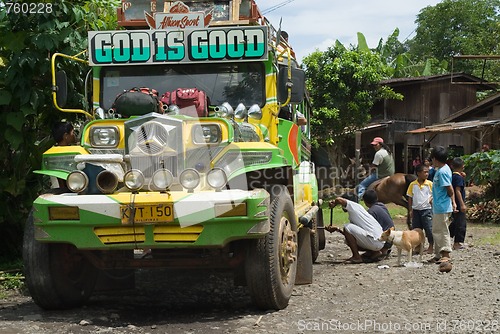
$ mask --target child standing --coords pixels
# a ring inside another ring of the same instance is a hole
[[[466,232],[466,221],[465,188],[465,181],[463,176],[464,162],[461,158],[457,157],[452,160],[452,168],[453,172],[452,177],[452,184],[455,194],[455,202],[458,210],[452,213],[452,221],[449,228],[450,230],[450,237],[454,238],[453,251],[465,248],[464,244]]]
[[[426,158],[425,160],[424,158],[424,165],[428,167],[429,171],[428,176],[428,180],[432,181],[435,173],[435,169],[432,165],[431,159],[430,158]]]
[[[421,164],[414,167],[417,175],[417,179],[410,183],[407,191],[408,201],[408,210],[412,223],[412,229],[417,228],[424,230],[428,241],[429,245],[425,252],[431,254],[434,252],[432,230],[432,181],[428,180],[429,170],[428,166]]]
[[[433,164],[436,170],[433,180],[432,194],[433,202],[432,206],[433,210],[433,226],[432,231],[434,242],[434,257],[428,262],[440,263],[450,261],[451,246],[451,242],[449,230],[450,218],[450,214],[456,210],[454,190],[451,183],[452,175],[451,170],[447,164],[447,150],[442,146],[436,146],[432,151],[430,156]]]

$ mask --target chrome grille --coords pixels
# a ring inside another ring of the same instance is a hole
[[[157,169],[163,168],[167,169],[172,172],[173,176],[177,176],[177,157],[175,156],[155,155],[157,156],[130,156],[130,163],[132,168],[140,170],[146,178],[150,178]]]
[[[164,125],[159,122],[151,121],[142,125],[137,133],[137,145],[140,150],[144,153],[149,155],[153,155],[160,154],[168,144],[168,132]]]
[[[146,184],[150,184],[153,173],[159,169],[163,168],[169,170],[176,178],[183,163],[182,152],[183,152],[182,137],[182,127],[183,121],[175,119],[162,115],[161,116],[152,114],[131,119],[125,123],[126,137],[126,153],[127,169],[136,169],[141,171],[146,179]],[[178,154],[182,155],[179,158]]]

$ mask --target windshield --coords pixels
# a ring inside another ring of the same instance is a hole
[[[157,90],[160,96],[167,92],[171,92],[179,88],[198,88],[206,93],[212,106],[220,105],[225,102],[229,102],[234,109],[240,102],[248,107],[254,104],[263,105],[264,100],[264,67],[261,63],[252,62],[250,63],[173,65],[126,66],[103,68],[101,85],[102,89],[101,98],[101,106],[106,110],[111,108],[117,95],[125,90],[129,90],[135,87],[147,87]]]

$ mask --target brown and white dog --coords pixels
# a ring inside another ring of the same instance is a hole
[[[399,231],[395,231],[394,226],[388,230],[384,231],[379,239],[381,241],[386,241],[390,242],[397,247],[398,251],[398,266],[402,265],[401,264],[401,255],[403,248],[407,253],[407,258],[408,262],[411,262],[413,250],[420,246],[419,251],[419,262],[422,262],[423,247],[425,242],[425,238],[423,230],[418,228],[411,230]]]

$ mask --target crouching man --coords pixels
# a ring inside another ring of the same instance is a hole
[[[342,209],[348,213],[349,217],[349,223],[344,226],[343,230],[333,226],[326,226],[325,229],[331,233],[337,231],[345,236],[345,242],[352,252],[352,257],[346,260],[345,263],[354,263],[371,262],[376,261],[383,256],[382,250],[385,242],[378,240],[383,231],[381,226],[378,221],[359,204],[353,201],[348,199],[343,196],[329,202],[329,207],[332,208],[337,205],[341,205]],[[362,255],[358,252],[367,251]]]

